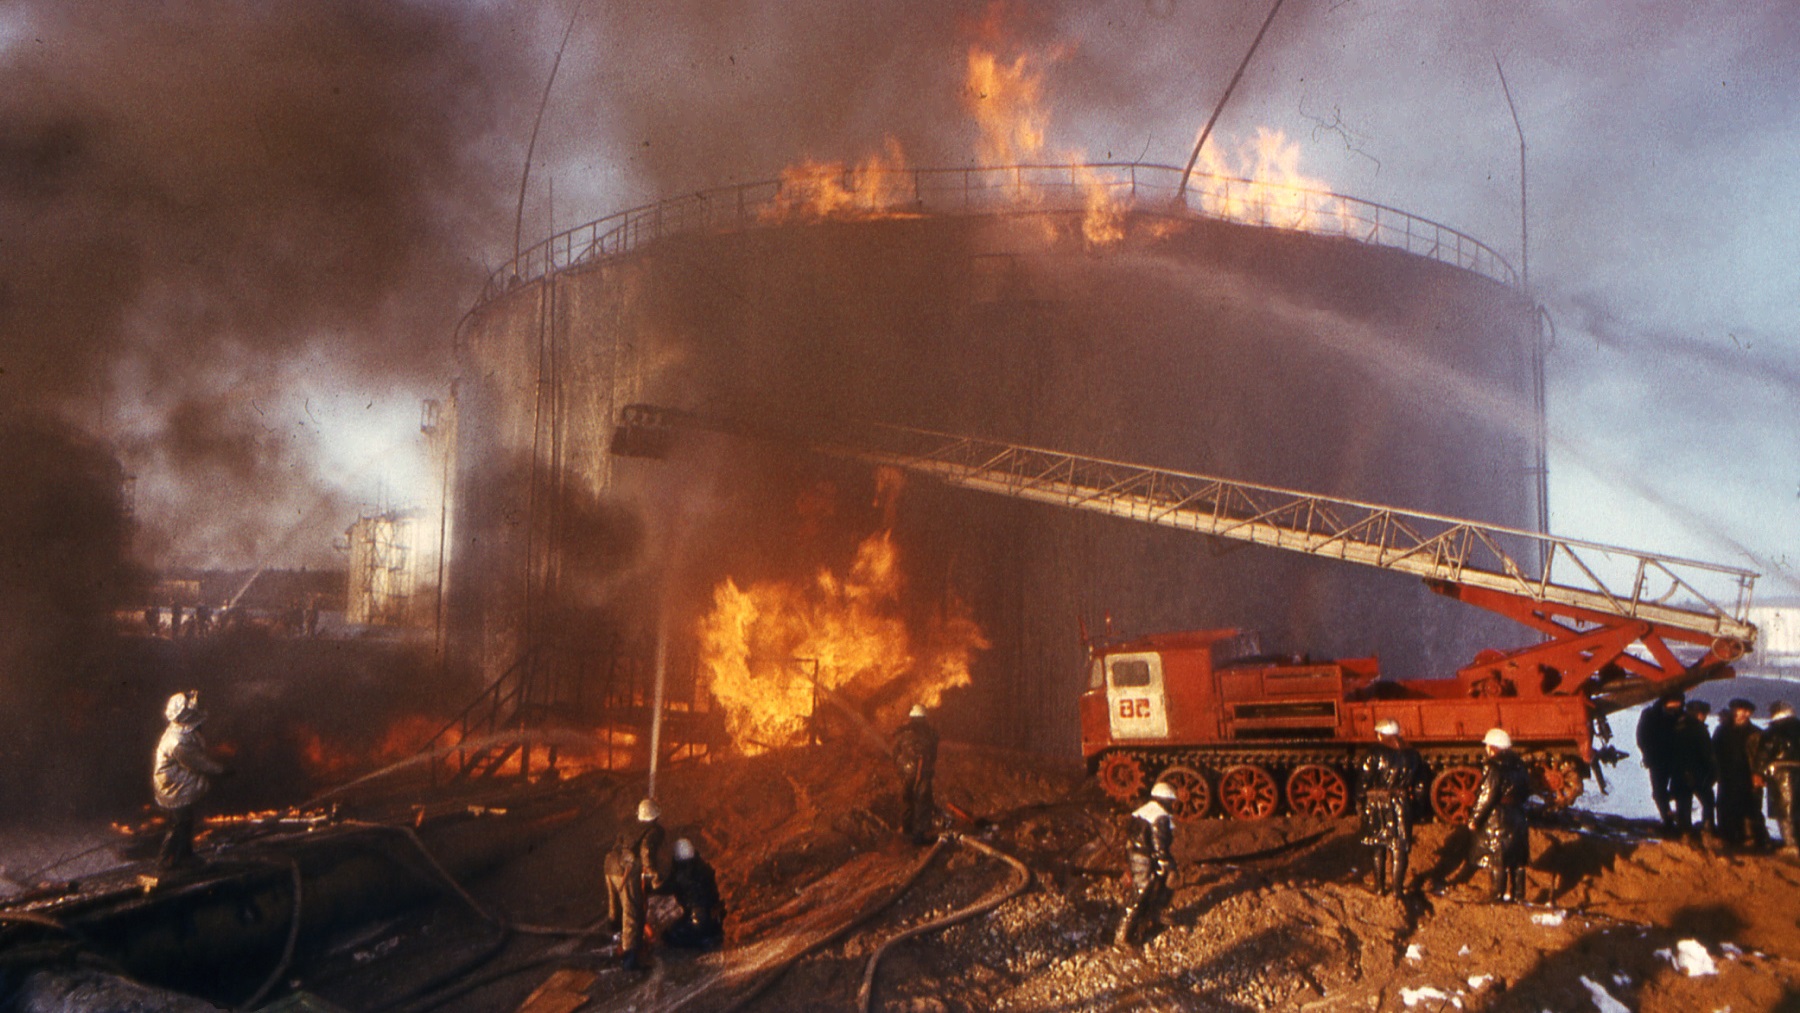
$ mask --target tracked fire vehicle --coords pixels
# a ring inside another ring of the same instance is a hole
[[[1218,812],[1240,819],[1263,819],[1281,808],[1329,818],[1347,810],[1355,762],[1375,740],[1374,723],[1391,717],[1428,761],[1431,806],[1442,819],[1460,820],[1472,805],[1484,732],[1503,726],[1531,766],[1539,793],[1550,806],[1567,805],[1615,751],[1607,744],[1606,715],[1671,691],[1734,675],[1730,664],[1754,647],[1757,630],[1746,618],[1756,575],[1746,570],[1383,506],[974,438],[895,427],[860,427],[846,438],[771,432],[665,409],[631,405],[614,434],[614,452],[660,457],[675,429],[694,428],[794,443],[819,453],[901,468],[956,486],[1350,562],[1420,577],[1436,593],[1510,617],[1542,635],[1538,644],[1508,651],[1485,650],[1449,679],[1382,679],[1374,658],[1316,661],[1263,654],[1248,631],[1215,629],[1090,642],[1090,677],[1079,703],[1083,754],[1106,792],[1123,801],[1137,798],[1159,778],[1178,788],[1177,812],[1189,817]]]

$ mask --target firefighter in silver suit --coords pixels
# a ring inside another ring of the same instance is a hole
[[[1758,757],[1767,788],[1767,806],[1770,817],[1776,821],[1782,837],[1782,848],[1790,857],[1800,857],[1796,839],[1796,816],[1800,811],[1800,717],[1796,717],[1793,707],[1784,701],[1772,705],[1771,720],[1763,732]]]
[[[1487,755],[1482,771],[1482,778],[1467,826],[1476,833],[1474,851],[1477,864],[1489,869],[1493,900],[1508,902],[1525,900],[1525,866],[1529,859],[1528,827],[1524,807],[1530,792],[1530,774],[1524,762],[1513,750],[1509,734],[1499,727],[1488,730],[1483,739]]]
[[[1404,895],[1412,832],[1414,798],[1424,778],[1424,764],[1420,753],[1403,743],[1398,722],[1390,718],[1379,721],[1374,727],[1379,741],[1361,761],[1359,781],[1362,842],[1375,848],[1374,891],[1378,895],[1391,892],[1396,897]]]
[[[1131,946],[1139,926],[1146,922],[1157,920],[1172,891],[1170,884],[1175,871],[1173,852],[1173,816],[1169,808],[1177,799],[1177,793],[1169,783],[1159,781],[1151,788],[1149,801],[1134,811],[1129,823],[1128,859],[1135,894],[1122,919],[1115,937],[1115,946]]]

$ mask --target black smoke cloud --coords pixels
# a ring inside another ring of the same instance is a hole
[[[340,0],[302,4],[204,0],[166,5],[31,3],[7,7],[0,54],[0,402],[9,414],[63,418],[117,440],[148,493],[148,544],[167,547],[162,563],[264,563],[281,527],[318,511],[312,448],[269,419],[299,358],[323,362],[339,375],[432,385],[448,372],[448,335],[484,273],[473,253],[500,246],[514,143],[502,130],[524,79],[539,70],[519,54],[513,15],[478,5]]]

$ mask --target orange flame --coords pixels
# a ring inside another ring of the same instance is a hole
[[[832,694],[882,724],[893,723],[913,702],[935,707],[946,691],[969,683],[972,653],[990,646],[958,600],[915,632],[902,616],[901,597],[905,582],[891,531],[884,530],[865,538],[844,575],[821,569],[809,584],[769,581],[742,587],[729,578],[716,587],[712,611],[699,623],[702,665],[710,693],[724,712],[726,729],[740,751],[751,754],[807,742],[820,694]]]
[[[1199,188],[1202,206],[1208,213],[1239,222],[1295,229],[1313,229],[1323,227],[1327,219],[1336,219],[1336,228],[1348,227],[1350,210],[1339,200],[1322,193],[1307,192],[1329,190],[1325,182],[1308,177],[1299,171],[1300,144],[1288,140],[1282,131],[1259,127],[1255,136],[1240,143],[1234,152],[1223,152],[1222,146],[1215,143],[1202,150],[1195,171],[1216,176],[1242,178],[1251,182],[1219,187]]]
[[[902,208],[910,195],[905,156],[896,138],[888,137],[882,153],[869,156],[850,169],[841,162],[824,163],[807,159],[782,171],[779,191],[770,206],[760,214],[764,222],[788,221],[859,220],[903,216]]]

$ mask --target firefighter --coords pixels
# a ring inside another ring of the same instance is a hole
[[[155,804],[164,812],[167,828],[159,855],[159,867],[166,870],[195,862],[194,841],[197,802],[210,790],[212,778],[225,774],[225,768],[208,754],[200,729],[207,717],[196,689],[173,694],[166,703],[164,713],[168,724],[155,749],[152,780]]]
[[[1714,755],[1718,777],[1718,815],[1720,836],[1728,844],[1738,847],[1766,848],[1770,841],[1761,808],[1762,779],[1758,765],[1762,734],[1752,718],[1756,706],[1748,699],[1737,698],[1729,702],[1727,712],[1713,736]]]
[[[902,780],[902,829],[916,846],[932,842],[935,817],[933,782],[939,739],[938,733],[926,718],[926,709],[921,705],[915,705],[910,709],[908,721],[899,728],[894,735],[892,754]]]
[[[1797,807],[1800,803],[1797,791],[1800,787],[1800,722],[1791,706],[1784,702],[1776,702],[1771,709],[1771,721],[1763,732],[1759,753],[1760,769],[1767,785],[1769,817],[1775,820],[1782,836],[1782,850],[1792,857],[1800,857],[1800,845],[1795,836]]]
[[[1115,937],[1115,946],[1125,946],[1133,944],[1136,931],[1141,924],[1158,920],[1162,908],[1169,898],[1175,867],[1173,855],[1173,816],[1169,808],[1177,798],[1177,793],[1169,783],[1159,781],[1151,788],[1149,801],[1132,813],[1128,831],[1128,861],[1135,893],[1123,916]]]
[[[1685,716],[1677,728],[1677,760],[1679,776],[1688,793],[1699,802],[1702,820],[1697,835],[1717,836],[1714,787],[1718,781],[1717,767],[1708,725],[1710,705],[1703,700],[1688,701]],[[1692,824],[1684,811],[1676,815],[1685,828]]]
[[[723,942],[725,909],[720,896],[713,867],[699,855],[690,840],[683,838],[673,844],[673,863],[663,888],[681,905],[681,916],[664,930],[662,937],[666,945],[685,949],[710,950],[718,948]]]
[[[1418,751],[1407,746],[1402,739],[1398,722],[1390,718],[1379,721],[1374,727],[1379,741],[1361,762],[1359,782],[1363,843],[1375,847],[1374,892],[1379,895],[1392,891],[1396,898],[1404,894],[1413,823],[1413,800],[1423,778],[1424,763]]]
[[[630,971],[643,967],[641,952],[644,936],[647,896],[662,887],[661,853],[665,832],[660,823],[660,809],[652,799],[645,798],[638,804],[636,826],[618,835],[604,862],[608,901],[608,922],[618,933],[618,946],[623,966]]]
[[[1679,765],[1677,758],[1678,746],[1676,741],[1678,724],[1684,713],[1685,696],[1677,691],[1665,694],[1644,709],[1639,718],[1636,737],[1642,763],[1649,775],[1651,792],[1664,832],[1669,835],[1677,832],[1676,796]]]
[[[1525,896],[1525,866],[1529,858],[1528,828],[1524,808],[1530,789],[1530,776],[1525,764],[1513,750],[1509,734],[1497,726],[1489,730],[1482,739],[1488,756],[1483,767],[1482,778],[1467,826],[1477,834],[1474,843],[1476,863],[1489,869],[1493,900],[1501,902],[1523,901]]]

